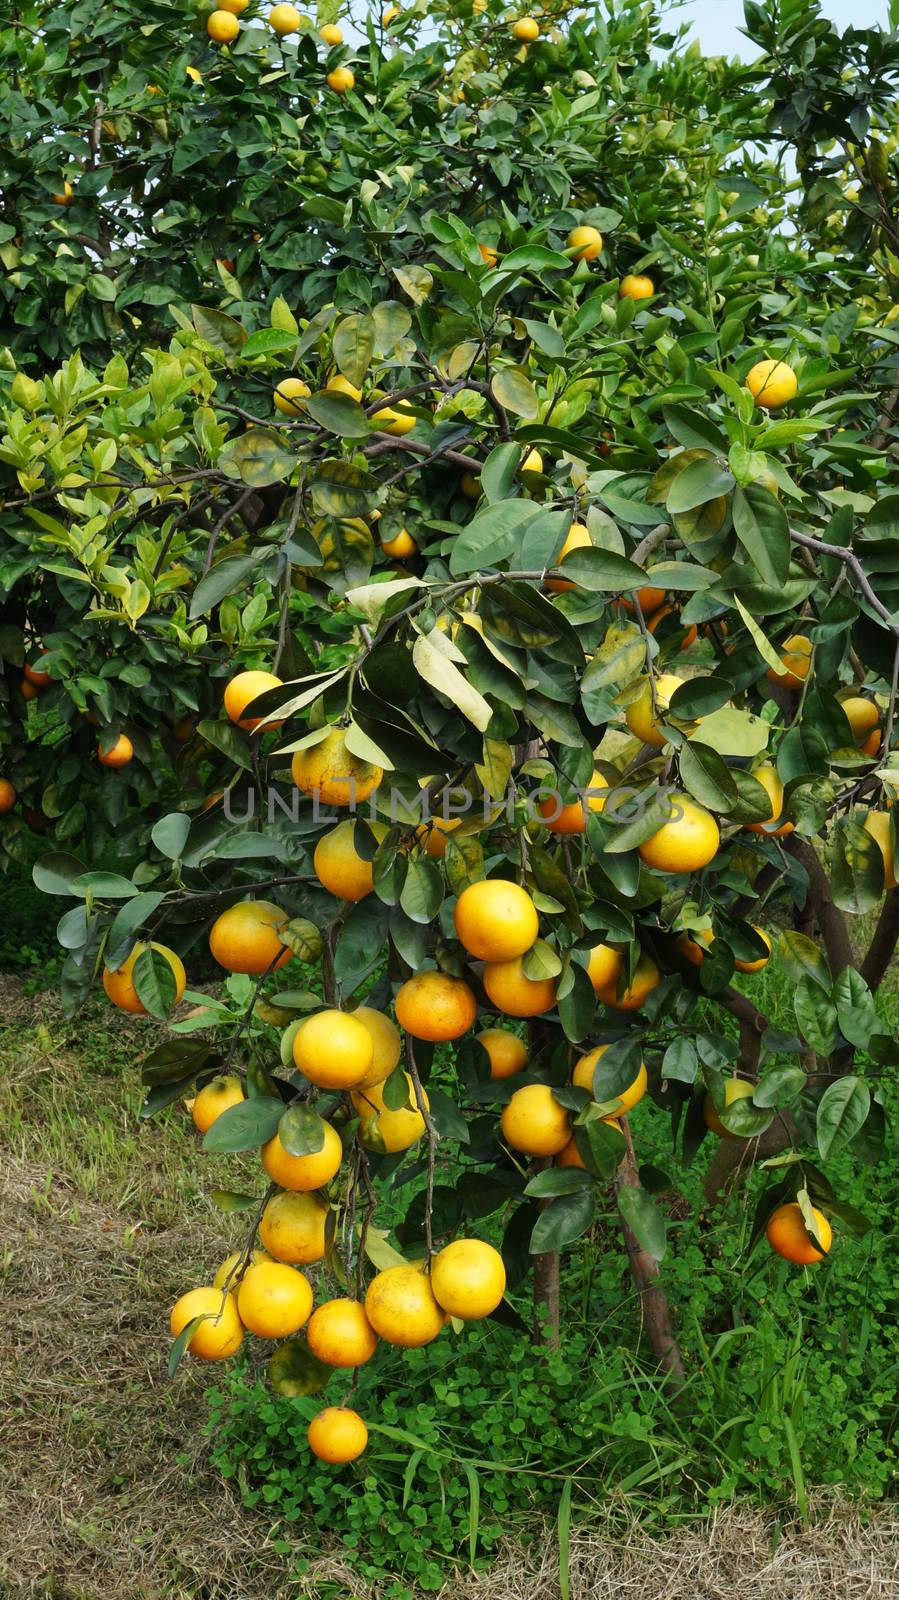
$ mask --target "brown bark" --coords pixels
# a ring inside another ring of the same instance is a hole
[[[822,937],[831,975],[835,979],[845,968],[856,965],[845,919],[833,900],[829,878],[813,846],[805,840],[794,835],[785,840],[785,847],[804,868],[809,878],[809,900]]]
[[[560,1256],[558,1250],[535,1256],[533,1267],[534,1326],[533,1332],[534,1342],[538,1344],[547,1344],[551,1348],[558,1347],[560,1332]]]
[[[757,1140],[722,1139],[714,1153],[705,1177],[703,1187],[708,1204],[716,1204],[750,1174],[756,1162],[768,1159],[785,1151],[798,1135],[790,1117],[781,1114]]]
[[[622,1215],[621,1226],[634,1284],[639,1294],[644,1325],[658,1366],[666,1375],[668,1386],[673,1390],[681,1389],[686,1380],[682,1355],[675,1335],[668,1297],[660,1282],[659,1262],[643,1248]],[[618,1169],[615,1180],[616,1197],[625,1187],[640,1188],[640,1179],[628,1120],[625,1116],[620,1119],[620,1126],[626,1142],[627,1152]]]
[[[899,935],[899,889],[891,889],[886,894],[870,944],[861,966],[861,975],[872,991],[876,991],[884,977],[894,953]]]

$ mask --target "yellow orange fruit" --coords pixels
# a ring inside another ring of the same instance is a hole
[[[265,1248],[273,1259],[295,1265],[307,1265],[321,1260],[325,1256],[327,1223],[330,1207],[314,1192],[285,1190],[276,1194],[268,1201],[259,1223],[259,1236]]]
[[[586,1089],[599,1104],[616,1099],[620,1104],[614,1113],[615,1118],[628,1112],[645,1096],[648,1081],[645,1064],[641,1062],[638,1072],[628,1087],[616,1095],[603,1091],[602,1074],[601,1068],[598,1082],[594,1088],[597,1065],[610,1046],[600,1045],[576,1062],[571,1081],[575,1086]]]
[[[418,1106],[414,1083],[410,1075],[405,1073],[407,1104],[396,1110],[386,1106],[384,1099],[384,1081],[353,1090],[352,1095],[353,1105],[361,1120],[360,1135],[363,1144],[374,1152],[394,1154],[408,1149],[422,1137],[427,1126]],[[425,1108],[429,1110],[429,1099],[424,1088],[422,1092]]]
[[[418,548],[416,542],[407,529],[403,528],[394,537],[382,540],[382,548],[385,554],[392,558],[401,560],[410,557],[416,553]]]
[[[673,695],[685,680],[673,674],[665,673],[655,679],[655,710],[653,703],[652,685],[647,677],[639,696],[626,709],[626,721],[631,733],[643,742],[656,748],[662,748],[668,740],[659,725],[667,713]]]
[[[782,645],[781,670],[768,669],[767,676],[769,680],[788,688],[799,688],[807,677],[810,669],[813,649],[812,641],[804,634],[796,634],[788,637]]]
[[[40,669],[40,667],[26,662],[23,669],[25,679],[39,689],[44,687],[51,681],[49,672]]]
[[[523,971],[523,958],[519,956],[505,961],[488,963],[483,974],[484,988],[494,1008],[510,1016],[529,1017],[543,1014],[553,1009],[556,1002],[556,983],[554,978],[529,979]]]
[[[660,625],[668,618],[673,616],[676,620],[673,626],[680,627],[679,614],[674,606],[668,605],[662,607],[651,616],[647,623],[647,631],[654,636]],[[694,624],[687,628],[679,648],[684,651],[689,648],[696,642],[698,635],[698,627]]]
[[[327,84],[335,93],[344,94],[353,89],[355,85],[355,76],[351,69],[342,66],[335,69],[327,75]]]
[[[830,1249],[832,1242],[832,1229],[828,1220],[819,1209],[811,1207],[820,1248],[815,1244],[803,1218],[799,1203],[791,1202],[778,1207],[773,1213],[766,1226],[766,1235],[771,1248],[785,1259],[795,1264],[810,1265],[819,1262]]]
[[[522,1070],[527,1065],[528,1055],[526,1044],[519,1036],[506,1029],[494,1028],[485,1030],[477,1036],[477,1041],[487,1053],[490,1064],[490,1077],[494,1080],[502,1080]]]
[[[623,967],[624,958],[621,952],[608,944],[602,943],[590,950],[586,971],[595,991],[598,991],[616,983]]]
[[[342,1157],[342,1145],[339,1135],[330,1123],[324,1122],[324,1144],[320,1151],[300,1156],[292,1155],[286,1150],[277,1134],[262,1147],[261,1158],[263,1166],[271,1179],[282,1188],[294,1191],[307,1192],[321,1188],[333,1178],[339,1169]]]
[[[65,178],[62,193],[54,193],[51,197],[53,203],[59,206],[67,207],[72,203],[74,196],[74,191],[71,182]]]
[[[341,28],[335,24],[325,24],[319,31],[321,39],[330,47],[335,47],[340,45],[343,41],[343,34]]]
[[[333,726],[325,738],[312,746],[295,752],[291,764],[291,774],[296,787],[303,793],[318,800],[319,804],[333,806],[356,806],[368,799],[381,783],[384,771],[381,767],[355,757],[346,747],[346,732],[341,728]]]
[[[119,769],[130,763],[134,754],[132,741],[122,732],[110,749],[104,749],[101,745],[98,749],[98,759],[101,764],[110,769]],[[35,688],[29,684],[29,688]]]
[[[356,1411],[346,1407],[327,1407],[313,1418],[307,1429],[307,1437],[310,1449],[316,1457],[331,1464],[345,1464],[357,1458],[365,1451],[368,1440],[368,1430],[363,1420]]]
[[[293,1042],[293,1060],[298,1070],[311,1082],[322,1088],[344,1090],[359,1084],[371,1068],[373,1057],[373,1040],[369,1029],[353,1015],[336,1009],[325,1009],[307,1018],[298,1029]]]
[[[597,258],[601,252],[603,247],[602,235],[597,228],[587,225],[582,225],[572,229],[567,236],[567,246],[577,252],[573,259],[577,261],[591,261]]]
[[[646,586],[636,590],[636,597],[644,617],[652,615],[663,605],[667,593],[665,589],[654,586]],[[634,601],[628,596],[622,596],[621,604],[629,611],[635,611]]]
[[[586,1165],[579,1151],[575,1135],[573,1134],[556,1159],[556,1164],[561,1167],[575,1167],[586,1171]]]
[[[228,1284],[230,1292],[236,1293],[236,1270],[243,1259],[243,1252],[235,1251],[228,1255],[218,1269],[213,1280],[213,1287],[220,1290]],[[264,1249],[255,1248],[251,1252],[246,1266],[258,1264],[259,1262],[272,1259]]]
[[[463,980],[436,970],[427,970],[414,975],[401,986],[394,1003],[398,1024],[415,1038],[434,1042],[458,1038],[465,1033],[475,1020],[477,1005],[472,991]]]
[[[274,32],[280,37],[284,37],[299,31],[302,19],[300,13],[290,4],[280,3],[273,8],[269,15],[268,21]]]
[[[379,430],[395,436],[402,436],[411,431],[415,427],[417,419],[414,413],[401,403],[397,407],[387,406],[381,408],[374,413],[371,420],[373,424]]]
[[[529,450],[521,464],[520,471],[527,472],[542,473],[544,465],[542,455],[535,449]]]
[[[184,1328],[197,1316],[204,1317],[189,1341],[188,1348],[191,1354],[202,1360],[215,1361],[226,1359],[239,1349],[244,1337],[244,1331],[238,1312],[236,1298],[232,1293],[225,1294],[219,1289],[208,1286],[193,1289],[181,1296],[172,1309],[170,1316],[170,1327],[173,1338],[177,1338]]]
[[[746,375],[745,383],[758,407],[770,410],[779,409],[795,397],[798,389],[798,380],[795,372],[787,363],[774,359],[765,359],[755,364]]]
[[[229,11],[219,9],[212,12],[207,19],[207,33],[213,42],[225,44],[233,41],[240,32],[240,26],[237,18]]]
[[[430,1275],[431,1288],[437,1302],[448,1315],[467,1320],[479,1320],[491,1314],[503,1299],[506,1283],[506,1274],[502,1256],[492,1245],[478,1239],[458,1239],[443,1248],[432,1260]]]
[[[249,1331],[266,1338],[283,1338],[296,1333],[307,1323],[313,1304],[313,1294],[308,1279],[293,1266],[280,1262],[268,1261],[249,1267],[241,1281],[237,1296],[240,1319]]]
[[[478,249],[483,260],[489,267],[495,267],[499,258],[497,249],[491,246],[479,242]]]
[[[362,397],[362,390],[354,385],[342,373],[334,373],[325,386],[328,391],[344,394],[358,403]]]
[[[226,684],[223,698],[224,708],[229,719],[247,731],[254,731],[266,718],[244,718],[244,711],[257,697],[269,690],[282,687],[282,680],[274,674],[264,671],[252,670],[238,674]],[[266,726],[272,728],[281,726],[281,722],[267,721]]]
[[[144,942],[138,942],[133,947],[125,961],[115,970],[104,968],[102,978],[104,990],[113,1004],[123,1011],[139,1015],[147,1015],[146,1009],[138,996],[133,979],[134,968],[139,958],[148,947]],[[150,948],[165,960],[174,975],[176,989],[174,1003],[178,1003],[183,995],[186,985],[186,972],[180,957],[172,950],[163,944],[151,942]]]
[[[636,301],[652,297],[655,293],[655,286],[652,279],[645,275],[636,274],[627,274],[621,279],[619,287],[619,294],[621,298],[629,298]]]
[[[557,1155],[565,1148],[572,1134],[570,1113],[555,1099],[550,1086],[538,1083],[526,1085],[514,1092],[501,1114],[501,1129],[506,1142],[514,1149],[533,1158],[547,1158]]]
[[[565,805],[559,796],[551,795],[539,803],[539,810],[549,832],[562,835],[578,835],[586,832],[587,812],[601,813],[606,803],[608,784],[601,773],[594,769],[587,789],[580,799]],[[589,793],[593,790],[602,791],[598,793]]]
[[[879,729],[880,717],[877,705],[872,701],[861,696],[850,696],[839,703],[849,722],[854,742],[863,748],[873,731]]]
[[[756,925],[752,925],[754,931],[767,947],[768,954],[753,960],[743,960],[735,959],[735,967],[738,971],[749,974],[755,973],[763,969],[768,963],[772,949],[772,940],[765,930]]]
[[[627,1011],[638,1010],[643,1006],[650,993],[657,987],[661,980],[661,974],[655,962],[643,952],[640,957],[631,982],[621,991],[618,979],[596,989],[597,998],[604,1004],[614,1009]]]
[[[388,1268],[377,1274],[368,1287],[365,1303],[365,1312],[375,1333],[387,1342],[403,1348],[417,1348],[432,1342],[443,1329],[445,1322],[444,1312],[434,1297],[428,1277],[416,1266],[402,1264]]]
[[[520,42],[527,43],[533,42],[538,38],[540,31],[539,25],[535,19],[530,17],[516,19],[512,26],[513,37]]]
[[[311,394],[310,386],[300,377],[290,376],[281,380],[275,389],[273,395],[274,406],[278,411],[286,416],[294,418],[302,414],[304,408],[296,402],[309,398]]]
[[[592,547],[592,541],[589,530],[585,524],[574,522],[570,527],[555,564],[558,567],[573,550]],[[545,587],[549,590],[559,593],[570,591],[577,586],[573,580],[565,578],[546,578]]]
[[[755,1085],[744,1079],[732,1077],[725,1080],[724,1087],[725,1110],[740,1099],[752,1097]],[[720,1119],[712,1096],[709,1092],[705,1098],[703,1108],[704,1119],[709,1129],[722,1138],[733,1139],[741,1137],[727,1129]]]
[[[446,818],[432,817],[427,823],[423,823],[416,831],[416,837],[423,846],[430,859],[443,859],[446,853],[447,843],[447,835],[456,829],[462,821],[461,817]]]
[[[454,919],[456,932],[465,949],[477,959],[489,962],[507,961],[530,950],[540,930],[538,915],[532,899],[525,889],[507,879],[484,879],[465,888],[455,904]]]
[[[662,824],[660,828],[639,846],[639,854],[644,864],[656,870],[668,873],[686,873],[699,870],[708,864],[717,853],[720,842],[720,830],[712,814],[686,794],[680,793],[670,797],[670,820]]]
[[[209,936],[209,948],[215,960],[228,971],[258,976],[269,970],[277,970],[290,959],[290,951],[280,940],[278,931],[284,928],[288,920],[287,913],[275,904],[264,900],[247,900],[238,902],[221,913],[213,924]]]
[[[365,1026],[371,1037],[373,1050],[371,1065],[356,1087],[361,1090],[383,1082],[398,1065],[402,1051],[402,1040],[398,1029],[391,1019],[376,1009],[363,1005],[356,1008],[351,1016]]]
[[[358,854],[355,847],[355,821],[348,818],[318,840],[314,851],[313,860],[314,870],[322,886],[339,899],[357,903],[373,891],[373,863]],[[388,830],[383,824],[373,823],[371,827],[380,842]]]
[[[360,1302],[347,1298],[338,1298],[321,1304],[312,1314],[306,1332],[306,1341],[314,1356],[328,1365],[337,1368],[355,1368],[367,1362],[374,1354],[377,1347],[377,1337]]]
[[[204,1134],[225,1111],[244,1100],[245,1096],[240,1079],[234,1074],[217,1075],[201,1088],[194,1099],[191,1109],[191,1115],[195,1125],[200,1133]]]
[[[15,805],[17,797],[17,793],[12,783],[7,779],[0,779],[0,814],[8,813]]]
[[[883,858],[884,872],[884,886],[887,890],[896,888],[894,848],[891,821],[889,812],[872,810],[868,812],[863,827],[874,838],[880,849]]]
[[[754,769],[751,775],[763,786],[771,801],[771,815],[763,822],[756,822],[745,824],[747,831],[772,836],[781,836],[791,833],[795,825],[789,820],[783,821],[784,785],[775,767],[768,762]]]

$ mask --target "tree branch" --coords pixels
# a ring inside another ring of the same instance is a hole
[[[660,1271],[659,1262],[643,1249],[624,1217],[619,1212],[624,1241],[635,1286],[639,1294],[644,1322],[658,1366],[666,1375],[669,1388],[676,1391],[683,1387],[686,1377],[682,1356],[674,1333],[668,1297],[658,1282]],[[626,1188],[640,1188],[641,1184],[627,1115],[617,1119],[626,1143],[626,1154],[619,1166],[614,1181],[616,1197]]]
[[[876,991],[885,975],[899,940],[899,887],[888,891],[885,897],[874,932],[860,968],[861,975],[872,991]]]
[[[856,965],[844,916],[833,900],[830,881],[813,846],[794,834],[784,841],[785,849],[798,860],[808,874],[809,882],[808,894],[824,944],[831,975],[834,980],[846,968]]]

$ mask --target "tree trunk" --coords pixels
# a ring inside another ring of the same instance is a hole
[[[533,1277],[534,1320],[533,1337],[535,1344],[547,1344],[551,1348],[558,1347],[560,1328],[560,1256],[557,1250],[534,1257]]]
[[[660,1267],[658,1261],[644,1250],[622,1215],[621,1225],[633,1280],[639,1294],[643,1321],[659,1369],[665,1373],[668,1388],[679,1391],[686,1381],[682,1355],[674,1331],[668,1298],[660,1282]],[[615,1180],[616,1197],[624,1187],[641,1188],[641,1184],[627,1116],[620,1118],[620,1125],[626,1141],[627,1152],[618,1169]]]

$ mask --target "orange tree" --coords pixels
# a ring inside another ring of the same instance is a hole
[[[853,69],[813,4],[746,10],[765,57],[751,67],[701,60],[640,5],[573,22],[547,8],[529,29],[490,6],[410,11],[343,44],[286,15],[181,12],[120,4],[59,14],[37,4],[8,28],[3,247],[11,284],[4,431],[4,848],[22,851],[17,794],[60,845],[34,868],[40,888],[75,902],[60,920],[66,1002],[74,1008],[98,979],[121,1008],[167,1016],[206,944],[228,979],[224,998],[199,994],[144,1064],[148,1116],[188,1096],[207,1149],[261,1152],[264,1193],[220,1198],[253,1212],[245,1248],[173,1311],[174,1351],[221,1359],[252,1333],[278,1339],[273,1378],[303,1393],[372,1358],[379,1343],[426,1344],[452,1319],[515,1315],[503,1296],[529,1273],[551,1326],[559,1319],[559,1252],[617,1217],[656,1359],[676,1385],[684,1369],[661,1276],[667,1221],[637,1154],[629,1115],[647,1095],[670,1115],[674,1151],[688,1163],[713,1134],[709,1197],[765,1156],[754,1232],[790,1261],[811,1263],[866,1222],[833,1193],[824,1169],[837,1153],[874,1161],[885,1138],[881,1080],[896,1056],[873,999],[897,940],[894,732],[898,669],[892,106],[899,45],[878,29],[852,36]],[[752,979],[775,948],[794,985],[795,1031],[774,1029],[752,999]],[[337,1405],[312,1421],[309,1443],[325,1460],[350,1460],[365,1447],[365,1421]],[[787,184],[776,160],[782,138],[801,138],[799,177]],[[876,914],[869,950],[858,957],[847,919]],[[389,1240],[378,1217],[400,1197],[409,1212]],[[800,56],[817,72],[813,98],[785,64]]]

